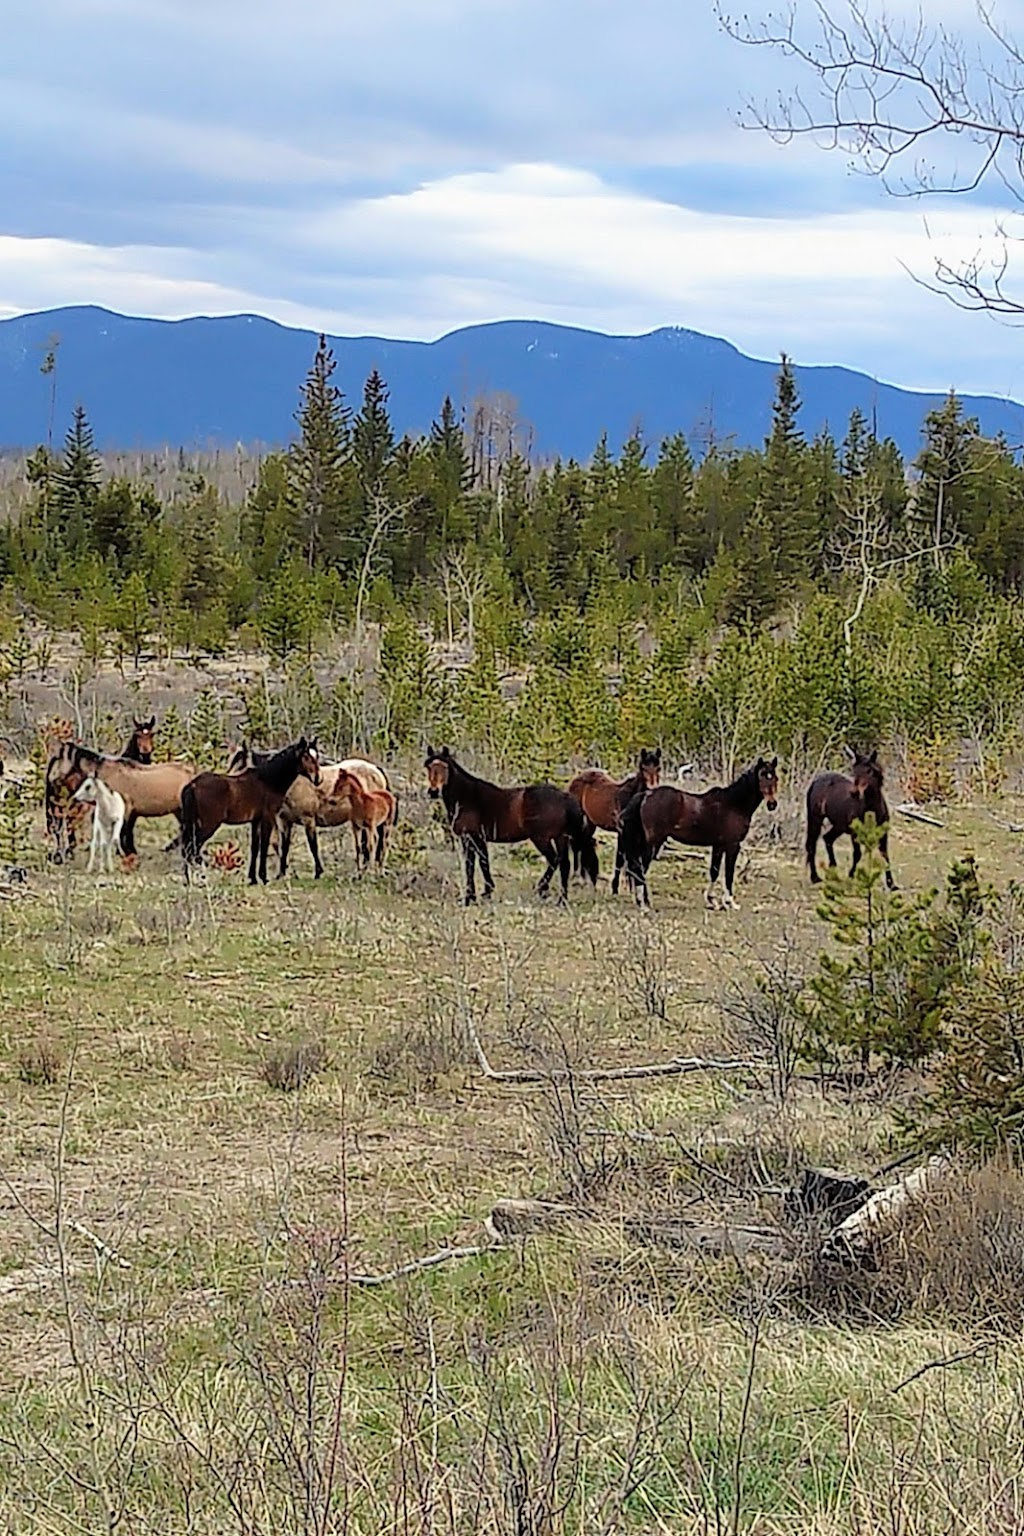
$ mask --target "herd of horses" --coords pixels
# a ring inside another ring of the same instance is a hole
[[[317,739],[304,737],[274,752],[255,751],[247,744],[230,751],[224,772],[201,771],[182,761],[153,762],[156,719],[134,720],[131,736],[120,756],[108,756],[73,740],[63,743],[48,761],[45,784],[46,823],[55,863],[74,856],[77,808],[95,807],[90,869],[97,855],[111,867],[115,842],[124,855],[135,855],[134,828],[139,819],[173,815],[180,829],[165,851],[180,847],[187,876],[202,860],[202,850],[220,827],[250,825],[249,883],[266,882],[270,839],[278,832],[279,876],[285,876],[294,826],[303,825],[317,878],[323,874],[317,830],[349,824],[352,830],[357,869],[383,866],[399,803],[384,769],[360,757],[322,764]],[[428,749],[424,764],[429,798],[442,802],[449,834],[463,846],[466,905],[476,902],[476,867],[481,871],[484,899],[493,893],[489,844],[531,842],[547,863],[537,891],[546,897],[557,872],[561,902],[567,901],[572,867],[580,880],[596,885],[600,874],[595,831],[606,830],[617,837],[611,892],[617,894],[623,872],[639,904],[650,906],[647,872],[667,841],[711,849],[707,903],[714,906],[716,884],[724,866],[723,906],[735,907],[734,876],[739,853],[758,807],[776,810],[779,792],[778,759],[760,757],[728,785],[694,793],[661,782],[661,749],[643,749],[634,772],[619,781],[597,767],[584,770],[564,790],[548,783],[503,788],[471,773],[444,747]],[[851,752],[851,773],[822,772],[807,787],[806,857],[811,881],[818,882],[817,845],[822,837],[829,865],[836,867],[835,841],[848,834],[853,844],[852,875],[862,855],[855,825],[870,814],[884,830],[879,844],[888,886],[894,888],[888,853],[888,810],[877,752]]]

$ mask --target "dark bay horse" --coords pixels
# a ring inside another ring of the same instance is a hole
[[[145,764],[152,763],[156,725],[156,718],[154,714],[147,722],[133,718],[133,731],[121,754],[123,758]]]
[[[85,773],[72,777],[71,770],[75,749],[74,742],[64,741],[50,758],[45,771],[44,790],[45,823],[47,836],[53,840],[53,848],[48,857],[51,862],[58,864],[72,860],[76,851],[78,830],[84,820],[90,813],[90,806],[74,801],[74,794],[84,781]]]
[[[453,834],[462,840],[465,858],[465,905],[476,901],[474,866],[478,859],[484,882],[483,898],[490,898],[494,888],[489,865],[488,842],[513,843],[530,840],[546,860],[548,866],[537,887],[538,895],[546,896],[557,869],[561,882],[560,904],[567,900],[571,851],[578,852],[583,873],[596,885],[598,862],[593,830],[575,797],[549,784],[503,788],[470,774],[451,755],[449,748],[429,748],[425,760],[430,798],[442,798]]]
[[[133,731],[121,754],[122,759],[146,765],[152,764],[156,726],[156,718],[154,714],[146,722],[133,718]],[[122,852],[129,855],[136,853],[134,829],[138,814],[129,810],[122,828],[120,840]],[[177,837],[167,847],[172,848],[177,845]]]
[[[235,773],[204,772],[192,779],[183,790],[181,800],[182,846],[187,874],[190,866],[200,863],[202,847],[223,824],[251,824],[249,883],[256,884],[258,863],[259,880],[267,884],[267,859],[271,834],[286,795],[300,775],[317,784],[321,780],[316,739],[309,741],[304,737],[261,762]]]
[[[580,803],[586,818],[593,827],[618,833],[622,814],[630,800],[640,791],[657,787],[660,781],[661,749],[641,749],[636,771],[621,781],[617,781],[601,769],[589,768],[580,772],[568,786],[568,793],[575,796]],[[611,890],[614,895],[618,892],[622,866],[617,850]],[[580,873],[578,856],[574,856],[574,873]]]
[[[869,755],[853,752],[852,777],[836,772],[823,773],[815,777],[807,790],[807,822],[806,855],[812,883],[820,883],[816,862],[817,841],[826,822],[828,827],[823,839],[830,867],[836,868],[834,845],[840,836],[849,835],[853,846],[853,856],[850,874],[854,874],[861,857],[862,849],[852,829],[852,823],[873,812],[877,825],[888,827],[890,813],[883,791],[883,773],[876,750]],[[879,849],[885,860],[885,878],[888,889],[896,889],[888,854],[888,833],[886,829],[879,842]]]
[[[650,905],[646,876],[650,863],[669,838],[690,846],[708,846],[712,849],[706,902],[713,905],[713,891],[724,857],[725,865],[725,907],[734,908],[733,877],[740,847],[747,834],[755,811],[763,801],[770,811],[776,809],[778,792],[777,757],[769,761],[761,757],[727,787],[714,787],[698,795],[666,785],[635,795],[622,815],[619,854],[632,881],[638,902]]]

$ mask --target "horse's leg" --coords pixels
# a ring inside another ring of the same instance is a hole
[[[130,811],[127,816],[121,830],[120,837],[121,850],[127,855],[134,855],[136,851],[134,836],[134,828],[137,817],[136,811]]]
[[[267,885],[267,865],[272,827],[274,818],[264,815],[260,820],[259,829],[259,878],[263,884]]]
[[[537,885],[537,894],[543,898],[547,896],[550,885],[558,866],[558,856],[555,844],[552,840],[543,841],[534,837],[531,841],[547,862],[547,868]]]
[[[806,840],[806,857],[812,883],[820,883],[820,876],[817,870],[816,861],[816,854],[817,844],[822,831],[823,819],[819,812],[808,806],[808,820]]]
[[[474,863],[477,853],[475,840],[472,834],[467,834],[462,837],[465,862],[465,885],[464,904],[468,906],[476,902],[474,871]]]
[[[482,832],[476,832],[475,837],[475,849],[484,883],[482,899],[489,900],[494,890],[494,884],[490,869],[488,844]]]
[[[558,841],[559,870],[561,883],[561,893],[559,899],[559,905],[566,905],[568,897],[568,889],[570,874],[570,842],[567,834],[563,834]]]
[[[621,839],[617,837],[613,875],[611,885],[611,893],[616,896],[619,891],[620,881],[624,866],[624,859],[621,844]]]
[[[314,875],[317,880],[323,876],[324,868],[319,854],[318,833],[315,820],[310,820],[304,823],[308,846],[314,863]]]
[[[853,848],[853,854],[850,872],[850,878],[852,878],[857,868],[861,858],[862,850],[859,841],[851,831],[851,840]]]
[[[114,848],[120,846],[120,838],[123,822],[121,817],[117,815],[110,830],[107,842],[108,862],[109,871],[113,873],[114,861]]]
[[[257,881],[257,862],[259,850],[261,817],[255,815],[251,822],[251,845],[248,881],[249,885],[255,885]]]
[[[725,851],[725,893],[723,899],[723,906],[727,909],[735,909],[738,905],[733,896],[733,884],[734,874],[739,852],[739,845],[731,845]]]
[[[279,825],[279,843],[280,859],[278,875],[279,879],[284,877],[286,873],[292,833],[292,826],[290,822],[281,821]]]
[[[715,904],[714,897],[714,889],[720,870],[723,856],[725,849],[720,845],[714,845],[712,850],[709,873],[709,884],[705,896],[706,905],[710,908],[714,908]]]
[[[879,846],[879,850],[885,860],[885,879],[888,890],[895,890],[896,886],[889,861],[888,840],[888,832],[880,839]]]
[[[93,814],[93,820],[89,856],[86,869],[87,874],[93,872],[98,855],[101,859],[101,835],[98,807],[94,807]]]
[[[837,863],[834,850],[835,843],[840,834],[834,826],[830,826],[829,830],[824,834],[823,841],[827,855],[830,868],[837,868]],[[855,848],[856,843],[854,839]]]

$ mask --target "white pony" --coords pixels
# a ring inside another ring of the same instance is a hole
[[[101,867],[105,855],[108,871],[112,872],[115,847],[120,851],[120,837],[126,814],[126,805],[122,795],[94,776],[88,776],[74,794],[73,800],[84,803],[91,803],[94,807],[92,833],[87,871],[92,872],[98,854]]]

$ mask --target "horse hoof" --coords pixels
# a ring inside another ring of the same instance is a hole
[[[725,910],[738,910],[740,904],[728,893],[724,896],[721,907]]]
[[[717,910],[717,904],[713,890],[708,889],[705,894],[705,905],[710,910]]]

